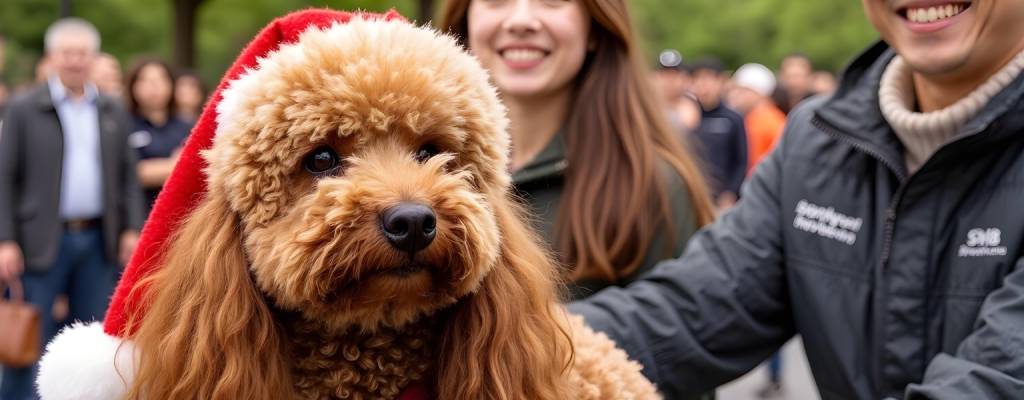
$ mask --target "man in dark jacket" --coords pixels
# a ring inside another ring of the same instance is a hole
[[[625,289],[609,289],[569,307],[594,327],[607,333],[638,360],[668,398],[687,398],[736,378],[762,361],[796,333],[802,336],[817,386],[824,399],[1023,399],[1024,395],[1024,79],[1024,0],[979,1],[924,8],[909,8],[899,1],[863,0],[868,16],[885,40],[866,51],[848,68],[834,97],[809,101],[794,111],[781,142],[744,187],[742,199],[734,209],[693,239],[680,259],[664,262]]]
[[[42,316],[42,343],[46,343],[59,328],[50,314],[55,297],[62,292],[69,296],[69,320],[101,319],[118,276],[118,262],[124,263],[130,255],[142,223],[142,196],[135,173],[135,150],[127,145],[128,116],[114,101],[97,93],[96,88],[87,81],[91,61],[99,47],[99,35],[91,24],[79,19],[65,19],[57,22],[48,29],[45,39],[47,57],[53,62],[56,73],[48,77],[48,82],[8,105],[0,139],[0,279],[23,282],[25,299],[39,308]],[[4,369],[0,398],[7,400],[34,399],[33,368]]]
[[[710,183],[715,204],[719,210],[724,211],[735,204],[748,169],[748,154],[747,137],[743,117],[735,111],[723,104],[721,100],[723,87],[726,80],[723,64],[717,58],[705,57],[695,62],[691,67],[693,78],[693,90],[699,101],[702,110],[699,124],[695,132],[695,151],[703,160]]]

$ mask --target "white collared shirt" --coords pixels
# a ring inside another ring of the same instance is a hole
[[[103,213],[103,202],[102,159],[100,139],[100,130],[97,103],[98,91],[92,84],[86,84],[84,97],[76,99],[70,97],[66,88],[55,74],[49,78],[49,88],[51,97],[58,114],[63,135],[64,145],[60,199],[60,214],[63,219],[86,219],[100,217]]]

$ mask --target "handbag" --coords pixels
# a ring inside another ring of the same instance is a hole
[[[10,300],[0,299],[0,326],[4,326],[0,331],[0,364],[12,368],[22,368],[30,366],[37,361],[40,355],[41,329],[40,311],[34,306],[24,302],[24,293],[20,280],[15,280],[7,285],[10,289]],[[4,282],[0,281],[0,295],[4,290]]]

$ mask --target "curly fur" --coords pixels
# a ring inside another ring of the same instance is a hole
[[[435,329],[434,321],[428,320],[396,330],[381,330],[370,334],[350,332],[338,335],[324,335],[317,324],[312,324],[298,319],[285,324],[291,348],[289,352],[297,360],[292,367],[292,374],[295,378],[294,384],[298,397],[308,399],[335,398],[392,398],[398,395],[409,383],[425,379],[434,353],[428,345],[432,343]]]
[[[218,132],[212,148],[205,154],[210,191],[172,240],[159,271],[136,286],[146,288],[146,317],[130,316],[140,360],[128,398],[222,399],[283,398],[394,398],[411,382],[424,381],[438,399],[503,399],[652,398],[655,391],[623,353],[578,324],[571,324],[557,305],[556,268],[523,221],[521,209],[511,198],[506,166],[508,143],[504,111],[482,68],[450,38],[401,22],[354,20],[347,24],[304,32],[297,43],[283,46],[231,84],[218,108]],[[379,232],[379,214],[401,201],[428,204],[437,216],[437,238],[413,258],[392,248]],[[345,157],[342,171],[330,176],[314,177],[302,168],[304,155],[324,145]],[[443,152],[427,160],[415,158],[417,150],[427,143]],[[410,273],[392,273],[412,263],[423,268]]]

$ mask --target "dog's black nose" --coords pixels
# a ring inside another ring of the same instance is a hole
[[[425,249],[433,240],[436,233],[436,218],[432,209],[422,204],[410,203],[402,203],[386,210],[382,215],[381,227],[384,235],[397,250],[413,253]]]

